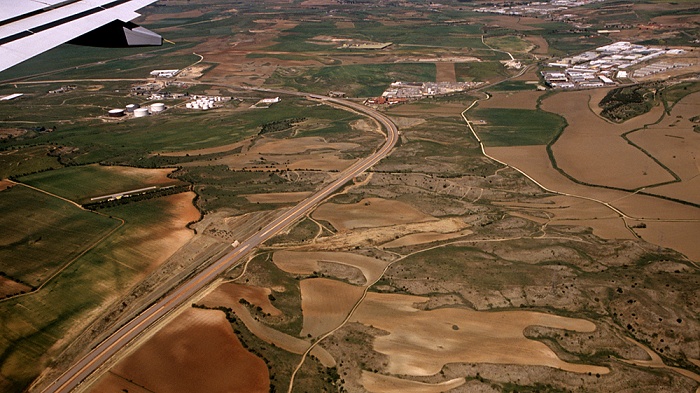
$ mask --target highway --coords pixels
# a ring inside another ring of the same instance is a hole
[[[316,206],[349,181],[374,165],[388,155],[397,142],[399,136],[398,129],[390,119],[377,111],[360,104],[340,99],[289,91],[259,89],[259,90],[283,94],[299,95],[337,104],[357,111],[376,119],[387,131],[385,143],[373,154],[356,162],[351,166],[339,174],[338,178],[308,198],[286,212],[256,233],[244,240],[230,252],[193,277],[183,283],[168,295],[144,311],[98,345],[46,388],[43,392],[50,393],[71,391],[132,340],[164,316],[182,304],[213,281],[216,277],[236,264],[252,250],[311,211]]]

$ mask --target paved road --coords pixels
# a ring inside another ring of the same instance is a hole
[[[59,392],[69,392],[77,386],[123,347],[150,326],[209,284],[220,274],[236,264],[253,249],[272,237],[281,230],[305,215],[321,202],[353,178],[371,167],[387,155],[398,141],[398,129],[385,115],[363,105],[340,99],[302,93],[277,90],[263,90],[274,93],[300,95],[341,105],[365,114],[377,120],[387,131],[385,144],[369,157],[358,161],[341,173],[337,179],[284,214],[241,243],[229,253],[184,283],[170,294],[134,318],[96,347],[43,391],[48,393]]]

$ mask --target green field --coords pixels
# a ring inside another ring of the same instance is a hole
[[[529,91],[536,90],[537,84],[532,83],[528,83],[528,81],[518,81],[508,80],[488,88],[489,91]]]
[[[96,165],[67,167],[57,170],[43,172],[23,177],[17,180],[77,202],[85,202],[90,197],[99,196],[136,189],[143,188],[152,184],[145,184],[142,177],[122,173],[116,168],[112,168]],[[163,185],[177,184],[177,181],[168,179]]]
[[[118,225],[118,221],[90,212],[84,211],[62,200],[19,185],[0,192],[0,209],[3,213],[0,217],[0,270],[11,277],[34,287],[39,286],[59,268],[72,260]]]
[[[61,166],[56,157],[52,157],[48,155],[49,149],[47,146],[33,146],[20,149],[9,149],[4,151],[0,151],[0,179],[8,178],[14,176],[46,170],[60,168]]]
[[[510,76],[510,72],[498,61],[486,61],[482,62],[458,63],[455,66],[456,77],[458,81],[487,81],[492,83]]]
[[[279,68],[267,81],[267,85],[286,87],[302,91],[325,94],[330,90],[338,90],[346,92],[349,96],[360,97],[370,97],[379,95],[393,82],[398,80],[407,81],[435,81],[436,73],[434,64],[359,64],[353,65],[333,66],[301,69],[292,67]]]
[[[532,44],[516,36],[510,35],[504,35],[506,36],[488,37],[485,40],[488,45],[496,49],[511,52],[526,52],[534,46]]]
[[[48,360],[57,356],[62,346],[53,347],[63,337],[76,335],[76,329],[91,319],[96,308],[125,294],[145,273],[152,260],[147,243],[152,235],[160,230],[168,230],[171,225],[165,212],[170,208],[167,198],[160,198],[103,210],[103,213],[123,218],[127,223],[96,247],[78,259],[38,292],[0,303],[0,359],[0,391],[7,392],[23,391],[45,366]],[[51,242],[55,250],[58,244],[65,248],[70,237],[77,236],[81,238],[80,244],[85,245],[89,234],[73,231],[70,226],[65,228],[52,227],[59,236]],[[115,226],[116,220],[104,219]],[[88,221],[83,217],[74,217],[81,221]]]
[[[559,115],[537,110],[491,108],[487,109],[477,108],[466,114],[471,121],[484,120],[486,124],[475,124],[475,129],[486,146],[509,146],[544,145],[550,142],[560,131],[565,125],[565,120]]]

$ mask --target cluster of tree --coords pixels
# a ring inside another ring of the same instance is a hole
[[[141,201],[176,194],[192,190],[190,185],[181,185],[179,186],[173,186],[126,196],[126,195],[121,198],[87,203],[82,205],[85,209],[94,210],[118,206],[133,202]]]
[[[601,115],[615,122],[622,122],[629,119],[643,114],[651,110],[654,104],[657,90],[653,84],[640,84],[642,85],[627,86],[611,90],[599,103],[599,107],[603,108]]]
[[[289,129],[297,123],[303,122],[306,118],[304,116],[300,118],[294,118],[275,121],[263,124],[260,131],[257,135],[262,135],[267,133],[283,131]]]

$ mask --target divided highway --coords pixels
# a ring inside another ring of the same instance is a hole
[[[346,183],[371,167],[388,155],[397,142],[399,136],[397,127],[389,118],[375,110],[360,104],[340,99],[302,93],[277,90],[263,90],[269,92],[306,96],[346,107],[358,111],[375,119],[384,127],[387,133],[385,142],[378,150],[368,157],[358,161],[342,172],[336,180],[286,212],[256,233],[243,241],[230,252],[193,277],[183,283],[168,295],[144,311],[102,342],[45,389],[45,393],[70,392],[128,343],[161,318],[185,302],[200,290],[212,282],[216,277],[236,264],[253,249],[272,237],[284,228],[301,218]]]

